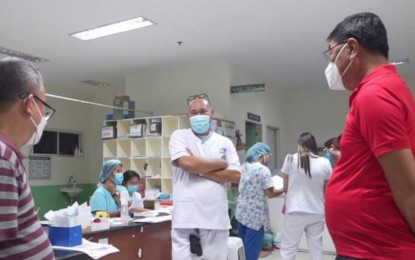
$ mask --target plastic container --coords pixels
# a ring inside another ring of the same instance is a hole
[[[129,213],[128,202],[128,198],[129,196],[128,191],[122,191],[120,195],[121,197],[121,204],[120,221],[124,224],[128,224],[130,218]]]

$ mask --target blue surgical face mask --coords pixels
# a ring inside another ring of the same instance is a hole
[[[127,186],[127,190],[131,193],[140,191],[139,190],[139,189],[138,185],[131,185]]]
[[[332,168],[335,164],[335,160],[333,156],[328,152],[326,152],[324,157],[328,159],[330,162],[332,166]]]
[[[190,122],[192,130],[197,134],[202,134],[207,133],[210,129],[210,116],[208,115],[197,115],[190,117]]]
[[[115,177],[114,181],[116,185],[121,185],[123,181],[124,177],[123,178],[123,173],[117,173],[115,176]]]

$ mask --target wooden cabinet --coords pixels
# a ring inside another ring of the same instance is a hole
[[[122,227],[105,231],[84,235],[85,238],[93,242],[98,242],[102,239],[107,239],[108,243],[118,248],[120,252],[108,255],[99,259],[108,260],[115,259],[119,260],[124,259],[132,259],[155,260],[160,259],[167,260],[172,259],[171,254],[171,221],[153,224],[137,225],[133,225],[126,227]]]

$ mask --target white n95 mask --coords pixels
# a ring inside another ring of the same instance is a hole
[[[32,117],[30,117],[31,121],[32,121],[36,128],[36,130],[28,141],[25,145],[34,145],[38,144],[41,138],[45,127],[47,123],[46,117],[42,116],[42,115],[36,103],[35,104],[35,105],[39,114],[41,115],[41,120],[39,124],[37,126],[36,123],[34,121]]]
[[[340,54],[347,45],[346,43],[339,52],[336,57],[334,61],[335,62],[330,62],[325,70],[325,74],[328,84],[329,88],[332,90],[347,90],[344,85],[342,79],[342,78],[345,74],[349,68],[353,61],[353,60],[350,61],[343,73],[341,75],[336,64],[336,62]]]

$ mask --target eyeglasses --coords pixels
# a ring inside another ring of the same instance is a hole
[[[208,103],[209,105],[210,103],[210,102],[209,98],[207,94],[196,94],[198,95],[194,95],[187,98],[187,104],[190,105],[190,103],[194,100],[198,98],[206,100]]]
[[[325,58],[328,62],[332,62],[332,60],[330,58],[332,54],[332,50],[337,47],[339,46],[347,43],[347,41],[339,43],[323,52],[323,54]]]
[[[37,95],[33,94],[33,97],[37,100],[44,105],[46,111],[45,113],[45,117],[47,121],[50,120],[56,111],[54,108],[38,97]],[[19,96],[19,98],[25,99],[29,95],[32,93],[26,93],[24,94],[17,95]]]

